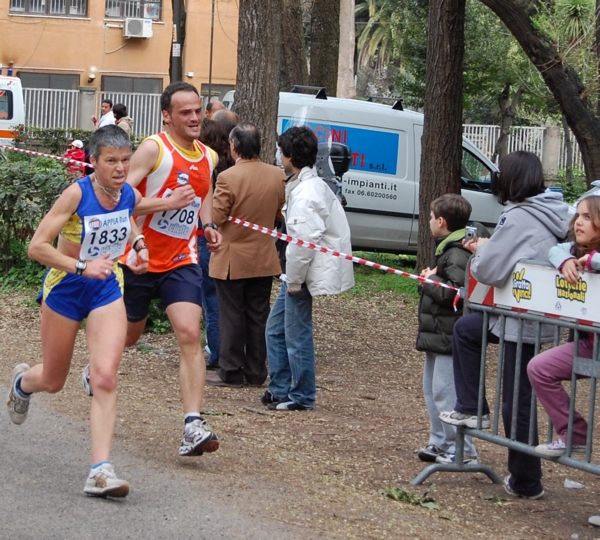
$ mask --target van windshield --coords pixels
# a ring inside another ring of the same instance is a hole
[[[12,119],[13,115],[13,96],[11,91],[7,90],[0,90],[0,120],[8,120]]]
[[[463,149],[462,154],[461,173],[463,189],[469,189],[479,191],[486,191],[490,190],[491,184],[491,171],[485,164],[467,150]]]

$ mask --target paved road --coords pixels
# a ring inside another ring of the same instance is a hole
[[[87,426],[52,412],[38,400],[35,409],[22,427],[11,424],[4,406],[7,388],[0,386],[0,540],[92,539],[270,539],[279,538],[308,540],[317,537],[308,530],[292,528],[264,517],[244,515],[231,511],[231,501],[248,498],[248,491],[237,493],[229,487],[227,491],[199,483],[197,475],[186,475],[184,471],[156,471],[127,455],[116,445],[112,455],[118,471],[122,471],[132,487],[129,497],[122,500],[99,499],[86,496],[82,491],[89,465],[89,439]]]

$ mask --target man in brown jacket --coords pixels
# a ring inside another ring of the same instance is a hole
[[[216,374],[207,376],[207,383],[216,386],[241,387],[246,382],[252,385],[262,385],[267,378],[265,328],[270,306],[270,296],[273,277],[282,273],[274,241],[271,237],[227,221],[228,215],[273,229],[275,219],[279,215],[285,200],[284,182],[285,174],[283,170],[260,161],[259,156],[261,149],[260,135],[255,125],[243,121],[233,129],[230,135],[231,152],[237,164],[219,175],[213,199],[213,219],[223,238],[221,251],[212,254],[210,264],[210,275],[215,281],[219,302],[220,348],[219,369]]]

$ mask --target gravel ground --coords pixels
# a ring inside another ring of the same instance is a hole
[[[600,512],[599,478],[544,461],[545,498],[538,501],[514,500],[480,473],[438,473],[429,478],[436,484],[429,493],[441,509],[433,510],[391,500],[381,494],[388,487],[403,488],[420,497],[428,485],[413,487],[409,483],[425,466],[416,458],[416,450],[428,442],[428,420],[421,389],[422,355],[413,349],[416,335],[416,304],[385,294],[377,294],[365,299],[348,296],[315,299],[314,311],[317,358],[317,406],[314,411],[279,413],[269,411],[259,403],[264,388],[207,388],[203,411],[222,441],[218,452],[189,461],[176,457],[182,429],[182,411],[178,385],[177,345],[173,335],[144,334],[143,345],[126,350],[120,367],[119,405],[116,438],[124,449],[145,461],[150,469],[186,471],[200,481],[222,486],[224,501],[230,492],[242,490],[249,495],[234,502],[252,515],[265,515],[286,524],[312,527],[316,537],[369,539],[426,538],[576,538],[583,539],[600,537],[600,531],[587,525],[587,516]],[[3,382],[8,386],[12,368],[17,362],[39,362],[39,310],[30,294],[0,295],[0,367]],[[35,396],[50,409],[79,421],[87,419],[90,403],[79,384],[80,371],[87,362],[84,335],[81,331],[65,390],[54,396]],[[506,475],[506,449],[478,441],[480,461],[493,467],[499,475]],[[585,484],[584,490],[568,490],[563,487],[565,477]]]

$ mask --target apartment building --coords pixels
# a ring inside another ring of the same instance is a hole
[[[172,1],[166,0],[0,0],[0,62],[4,76],[11,68],[12,74],[20,77],[25,88],[63,89],[68,90],[85,89],[106,92],[160,93],[170,82],[169,70],[172,55],[180,55],[184,80],[194,85],[207,97],[210,82],[213,97],[222,96],[235,85],[237,53],[238,6],[236,0],[186,0],[185,42],[181,50],[173,47],[174,33]],[[212,76],[209,75],[212,43]],[[211,24],[214,12],[214,23],[211,41]]]

